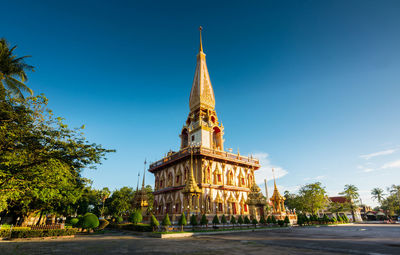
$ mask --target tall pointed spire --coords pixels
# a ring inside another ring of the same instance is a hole
[[[199,52],[203,52],[202,39],[201,33],[202,29],[201,25],[199,28],[200,36],[200,45]]]
[[[138,173],[137,184],[136,192],[137,190],[138,192],[138,187],[139,183],[140,173]]]
[[[193,111],[199,109],[200,107],[208,109],[214,110],[215,106],[215,99],[214,94],[209,75],[204,52],[203,53],[202,36],[201,32],[203,27],[200,27],[200,43],[199,52],[197,55],[197,63],[189,101],[190,110]]]
[[[145,185],[145,175],[146,165],[147,163],[145,158],[144,165],[144,169],[143,178],[142,185],[142,189],[144,189]]]
[[[274,181],[274,189],[277,190],[276,182],[275,178],[274,169],[273,167],[272,170]]]

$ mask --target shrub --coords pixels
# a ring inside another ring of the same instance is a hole
[[[196,215],[193,214],[190,218],[190,226],[191,224],[194,230],[194,227],[198,225],[197,219]]]
[[[281,227],[283,227],[284,223],[284,220],[278,220],[278,225]]]
[[[243,223],[244,223],[242,215],[240,215],[238,219],[238,224],[240,224],[240,228]]]
[[[267,221],[267,224],[271,224],[272,222],[271,216],[268,216],[267,219],[266,223]]]
[[[167,213],[164,218],[162,222],[162,224],[165,228],[167,232],[168,230],[168,228],[171,224],[168,213]]]
[[[251,223],[250,220],[247,215],[244,217],[244,223],[246,224],[250,224]]]
[[[74,228],[64,229],[42,230],[32,230],[28,228],[17,228],[15,229],[13,228],[10,235],[10,230],[8,229],[1,229],[0,232],[0,237],[7,238],[24,238],[43,237],[62,236],[66,236],[75,235],[78,229]]]
[[[140,223],[136,225],[132,223],[127,223],[123,224],[114,224],[110,225],[111,227],[116,228],[122,230],[126,230],[142,232],[151,232],[152,230],[152,226],[149,224],[142,224]]]
[[[70,220],[70,224],[73,226],[78,226],[79,220],[78,218],[73,218]]]
[[[322,218],[323,222],[326,224],[328,224],[330,220],[328,216],[325,214],[324,214]]]
[[[81,227],[85,229],[93,229],[98,227],[99,226],[99,222],[98,217],[94,214],[90,213],[86,213],[83,217]]]
[[[129,221],[133,223],[133,224],[137,224],[142,222],[143,219],[142,214],[140,210],[135,210],[134,212],[130,214],[129,219]]]
[[[212,221],[213,225],[215,226],[215,225],[220,223],[219,220],[218,216],[216,215],[215,215]]]
[[[178,225],[181,226],[181,231],[183,231],[183,226],[187,225],[187,222],[185,214],[182,213],[182,214],[178,222]]]
[[[274,215],[272,215],[271,218],[271,222],[272,224],[276,224],[277,223],[276,219]]]
[[[336,217],[333,216],[332,218],[332,222],[335,223],[337,223],[337,221]]]
[[[100,219],[102,220],[99,220],[99,225],[97,229],[100,230],[102,230],[106,228],[109,224],[110,223],[106,220],[104,219]]]
[[[224,227],[224,226],[227,222],[227,220],[224,214],[223,214],[221,218],[221,222],[223,225],[223,229]]]
[[[207,226],[208,224],[208,220],[205,214],[203,214],[201,219],[200,223],[202,226],[205,225]]]
[[[114,219],[117,224],[119,224],[123,222],[123,217],[121,216],[116,216]]]
[[[155,231],[155,228],[158,228],[159,224],[159,223],[156,218],[153,214],[151,214],[150,225],[151,226],[153,231]],[[186,224],[186,220],[185,218],[185,222]]]
[[[236,222],[236,219],[232,214],[230,221],[230,222],[233,226],[234,229],[234,225],[238,222]]]
[[[258,223],[257,219],[255,218],[253,218],[252,223],[256,229],[256,226]]]
[[[303,226],[304,224],[304,219],[302,214],[297,214],[297,223],[299,226]]]
[[[261,216],[259,223],[264,225],[265,223],[266,225],[266,221],[264,216]]]
[[[290,225],[290,221],[288,216],[285,216],[284,221],[284,222],[287,227],[289,223]]]

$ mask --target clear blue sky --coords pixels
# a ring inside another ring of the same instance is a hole
[[[318,180],[324,184],[331,195],[335,195],[347,184],[354,184],[359,187],[364,201],[372,204],[369,193],[373,187],[385,187],[400,181],[400,1],[341,1],[151,1],[9,1],[2,5],[0,36],[19,46],[16,54],[33,56],[28,62],[36,67],[36,72],[30,74],[28,85],[37,93],[44,93],[50,100],[50,107],[72,126],[86,125],[86,136],[92,141],[117,150],[96,170],[86,170],[84,175],[93,179],[95,187],[108,186],[111,190],[125,186],[136,186],[138,171],[142,171],[144,158],[153,161],[158,160],[170,149],[176,150],[179,146],[179,133],[189,111],[188,102],[198,47],[198,25],[204,28],[203,40],[209,70],[216,97],[216,110],[225,127],[226,148],[240,149],[241,154],[257,154],[265,165],[258,176],[269,174],[271,165],[277,167],[281,189],[295,191],[298,186]],[[148,172],[147,179],[152,185],[154,180]]]

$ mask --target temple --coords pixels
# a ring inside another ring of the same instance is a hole
[[[215,97],[206,62],[206,56],[203,50],[200,26],[200,44],[195,72],[189,99],[189,113],[180,133],[180,149],[177,153],[171,151],[162,159],[150,165],[149,170],[155,177],[153,213],[161,219],[167,212],[174,222],[183,212],[188,216],[194,214],[204,214],[211,219],[215,214],[236,215],[249,215],[258,219],[265,214],[266,201],[254,179],[254,172],[260,168],[259,160],[255,158],[242,156],[239,152],[235,154],[224,150],[224,128],[217,116],[215,109]]]

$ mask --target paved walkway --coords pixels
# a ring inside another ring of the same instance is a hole
[[[135,236],[125,233],[109,233],[102,235],[80,236],[73,239],[64,239],[36,241],[0,241],[0,254],[82,254],[184,254],[372,254],[400,254],[400,225],[361,225],[349,225],[333,227],[310,227],[286,229],[278,229],[273,231],[244,233],[234,233],[219,235],[207,235],[194,237],[174,239],[158,239]]]

